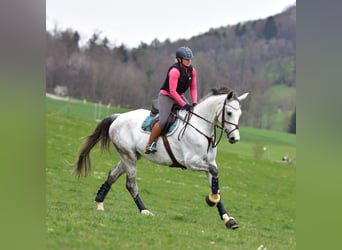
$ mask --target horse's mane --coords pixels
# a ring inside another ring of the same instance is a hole
[[[201,98],[199,102],[201,102],[208,98],[208,97],[213,96],[227,94],[232,91],[233,91],[233,90],[227,87],[223,86],[224,87],[213,88],[212,87],[211,92],[206,95],[202,98]]]
[[[222,87],[218,88],[213,88],[212,91],[212,95],[218,95],[227,94],[232,91],[233,91],[233,90],[227,87]]]

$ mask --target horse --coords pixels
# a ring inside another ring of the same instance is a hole
[[[111,141],[120,157],[120,161],[109,171],[107,179],[100,187],[95,198],[98,210],[104,210],[104,200],[111,187],[122,174],[126,173],[126,187],[142,215],[154,215],[144,204],[139,195],[136,179],[137,161],[142,157],[156,164],[181,167],[190,171],[202,171],[206,173],[211,191],[205,198],[208,205],[212,207],[216,205],[220,217],[227,229],[237,229],[239,226],[234,217],[230,216],[223,204],[219,188],[218,169],[216,162],[217,147],[224,131],[230,144],[234,144],[240,140],[239,125],[239,119],[242,113],[241,108],[241,101],[245,99],[249,93],[238,96],[231,90],[227,88],[214,89],[206,96],[190,111],[179,110],[177,117],[180,123],[172,134],[161,136],[157,139],[157,152],[150,154],[144,153],[149,134],[142,130],[141,126],[145,118],[149,116],[150,111],[146,109],[137,109],[123,113],[110,115],[99,122],[93,133],[87,137],[80,149],[74,173],[79,177],[88,175],[91,169],[90,150],[100,141],[102,150],[108,150]],[[221,132],[218,139],[216,133],[217,127]]]

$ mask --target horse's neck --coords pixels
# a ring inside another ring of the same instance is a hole
[[[206,100],[196,106],[195,113],[204,118],[205,119],[197,118],[199,117],[193,116],[193,119],[197,120],[196,121],[196,123],[200,124],[201,128],[205,129],[208,133],[213,134],[214,132],[215,126],[218,120],[218,116],[223,106],[225,96],[211,96]],[[208,121],[212,123],[206,122]],[[206,121],[203,119],[208,120]]]

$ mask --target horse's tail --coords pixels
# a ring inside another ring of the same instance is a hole
[[[74,174],[78,177],[83,176],[87,176],[91,169],[90,152],[93,147],[101,140],[101,150],[108,150],[110,145],[109,128],[112,122],[119,116],[115,114],[104,119],[99,123],[92,134],[88,136],[86,140],[80,149],[76,169],[75,167]]]

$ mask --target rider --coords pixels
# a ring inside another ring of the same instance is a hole
[[[180,105],[181,109],[189,111],[197,104],[197,87],[196,72],[195,68],[191,64],[191,59],[193,58],[193,54],[191,49],[187,47],[179,47],[176,52],[176,63],[171,66],[168,71],[165,81],[161,88],[158,96],[159,118],[159,122],[155,124],[152,130],[147,144],[145,154],[153,153],[157,151],[156,146],[156,141],[162,130],[166,124],[169,115],[171,111],[172,106],[176,104]],[[183,95],[189,88],[192,101],[192,105],[188,104],[185,99]]]

